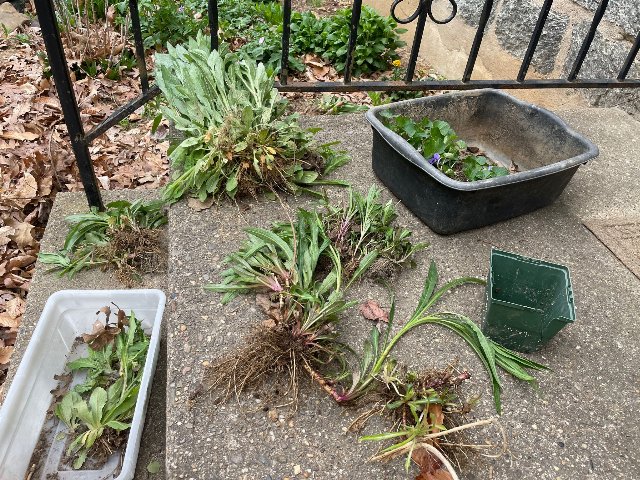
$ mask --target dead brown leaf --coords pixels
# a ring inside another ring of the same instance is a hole
[[[17,329],[22,321],[20,316],[16,317],[8,314],[5,312],[0,314],[0,326],[5,327],[11,329]]]
[[[104,324],[99,320],[93,323],[92,333],[81,334],[84,341],[88,346],[94,350],[100,350],[105,347],[108,343],[112,342],[116,336],[120,333],[121,329],[113,325]]]
[[[7,368],[11,357],[14,350],[14,346],[3,346],[5,347],[0,347],[0,368],[5,369]]]
[[[419,474],[415,480],[453,480],[449,472],[442,468],[443,466],[441,462],[425,448],[419,445],[412,451],[412,460],[416,463],[420,470]]]
[[[19,208],[23,208],[27,205],[37,196],[38,190],[38,185],[36,180],[31,173],[25,172],[23,176],[19,179],[14,187],[9,189],[9,194],[5,197]]]
[[[202,211],[208,209],[213,205],[214,201],[213,197],[208,198],[203,202],[196,198],[189,198],[187,203],[188,207],[196,211]]]
[[[388,313],[383,310],[378,302],[374,300],[370,299],[360,305],[359,310],[360,312],[366,319],[374,321],[380,321],[388,323]]]
[[[17,317],[21,316],[24,312],[26,304],[23,298],[15,297],[4,304],[5,313],[13,317]]]
[[[437,425],[444,425],[444,413],[442,409],[442,405],[435,403],[430,403],[428,408],[428,412],[430,419],[431,423],[434,425],[430,433],[435,433],[441,430],[437,429]]]
[[[20,249],[30,246],[34,246],[35,240],[32,235],[32,231],[34,226],[28,223],[14,220],[15,219],[10,219],[5,222],[14,229],[14,233],[8,237],[15,242]]]
[[[28,141],[32,141],[38,139],[41,135],[37,133],[24,131],[25,132],[11,131],[0,132],[0,137],[10,140],[11,139],[21,141],[27,140]]]

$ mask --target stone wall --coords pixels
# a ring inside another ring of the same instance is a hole
[[[549,78],[566,78],[574,62],[581,44],[585,37],[600,0],[555,0],[532,61],[532,67],[537,73]],[[640,29],[640,0],[610,0],[605,15],[580,72],[579,78],[615,78],[626,58]],[[542,5],[542,0],[496,0],[487,28],[487,33],[496,37],[498,46],[519,59],[523,57]],[[640,114],[640,91],[619,89],[588,89],[580,91],[592,104],[602,106],[618,106],[634,114]],[[466,24],[477,28],[484,0],[458,0],[459,15]],[[636,58],[628,78],[640,78],[640,58]]]

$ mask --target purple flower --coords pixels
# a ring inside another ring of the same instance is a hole
[[[180,7],[179,7],[178,11],[181,13],[185,12],[184,11],[184,7],[182,6]]]
[[[429,161],[430,165],[439,164],[441,158],[439,154],[437,153],[435,153],[431,159]]]

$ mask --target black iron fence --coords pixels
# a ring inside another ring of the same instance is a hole
[[[414,12],[406,18],[399,18],[396,14],[396,9],[403,0],[394,0],[390,7],[391,16],[400,24],[407,24],[416,21],[416,28],[404,81],[352,81],[353,54],[355,50],[362,7],[362,0],[353,0],[351,23],[343,82],[292,82],[289,73],[289,47],[291,35],[291,0],[283,0],[283,22],[281,67],[276,87],[282,92],[343,92],[366,91],[455,90],[486,88],[519,89],[562,88],[640,88],[640,79],[631,79],[627,77],[640,48],[640,30],[616,78],[600,79],[579,79],[578,75],[593,41],[610,0],[601,0],[567,78],[547,79],[527,79],[527,74],[554,0],[545,0],[538,17],[518,74],[515,79],[493,80],[475,80],[471,78],[485,32],[494,4],[494,0],[485,0],[478,26],[463,75],[460,80],[414,80],[416,65],[427,19],[439,24],[446,24],[456,16],[458,7],[455,0],[449,0],[450,12],[448,18],[437,19],[432,10],[433,0],[420,0]],[[142,94],[133,100],[117,109],[107,118],[88,132],[83,128],[60,36],[53,0],[35,0],[38,17],[46,48],[50,65],[84,188],[90,206],[104,208],[88,148],[92,141],[123,119],[152,99],[159,93],[158,86],[150,85],[146,67],[137,0],[129,0],[129,6]],[[218,6],[216,0],[208,0],[208,16],[211,33],[211,49],[218,49]]]

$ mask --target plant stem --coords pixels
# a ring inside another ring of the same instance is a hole
[[[319,384],[322,389],[326,392],[338,403],[344,402],[344,398],[334,389],[324,377],[317,372],[310,366],[306,360],[303,362],[303,367],[307,372],[310,376],[312,380]]]

